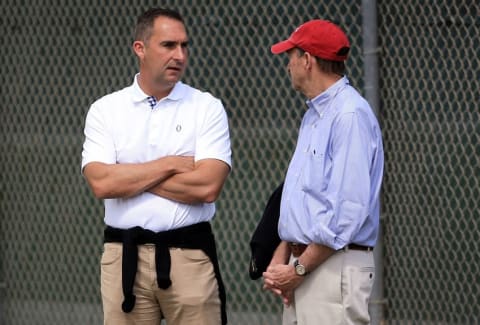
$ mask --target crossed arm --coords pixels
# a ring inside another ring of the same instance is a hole
[[[223,161],[215,159],[205,159],[196,162],[194,169],[181,173],[177,173],[152,187],[148,189],[149,192],[178,202],[190,204],[214,202],[218,197],[231,168]]]
[[[204,202],[213,202],[218,196],[228,175],[230,168],[225,162],[214,159],[205,159],[195,163],[193,157],[177,156],[168,156],[145,163],[127,164],[108,164],[97,162],[91,162],[84,167],[84,174],[96,198],[128,198],[147,191],[166,198],[184,203],[194,204]]]

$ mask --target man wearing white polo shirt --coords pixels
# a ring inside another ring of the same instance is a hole
[[[96,197],[105,200],[105,241],[101,264],[101,287],[105,324],[159,324],[163,317],[168,324],[226,324],[225,293],[219,270],[214,238],[209,224],[215,213],[215,202],[231,169],[231,152],[227,117],[222,102],[210,94],[191,87],[180,81],[187,64],[188,54],[188,37],[182,17],[176,11],[153,7],[138,18],[133,49],[139,61],[139,71],[131,86],[100,98],[90,106],[85,125],[85,139],[82,156],[82,171]]]

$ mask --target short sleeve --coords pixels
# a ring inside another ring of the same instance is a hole
[[[214,98],[209,104],[207,108],[202,122],[200,126],[196,144],[195,157],[196,160],[209,159],[216,159],[221,160],[228,164],[231,168],[231,151],[229,129],[227,115],[223,106],[220,100]]]
[[[116,162],[116,156],[114,142],[112,136],[107,127],[106,120],[102,114],[101,107],[94,103],[90,108],[86,118],[84,131],[85,139],[83,146],[81,167],[83,172],[84,167],[89,163],[94,161],[112,164]]]

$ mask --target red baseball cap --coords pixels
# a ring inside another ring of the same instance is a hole
[[[349,40],[341,28],[329,21],[323,20],[311,20],[298,27],[290,36],[287,40],[274,44],[271,48],[271,52],[274,54],[279,54],[289,50],[295,47],[297,47],[315,56],[326,60],[339,61],[343,61],[347,59],[350,46]]]

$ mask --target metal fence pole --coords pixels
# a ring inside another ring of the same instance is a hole
[[[363,39],[364,71],[364,83],[365,97],[372,107],[376,115],[379,116],[379,99],[378,76],[378,55],[379,49],[377,43],[377,4],[375,0],[362,0],[362,17]],[[376,275],[371,297],[369,309],[371,318],[371,324],[376,325],[384,323],[384,303],[385,305],[383,282],[383,240],[382,217],[380,223],[379,237],[374,252]]]
[[[6,284],[0,280],[0,324],[4,324],[5,320],[4,319],[4,310],[3,306],[4,302],[4,293],[6,286]]]

